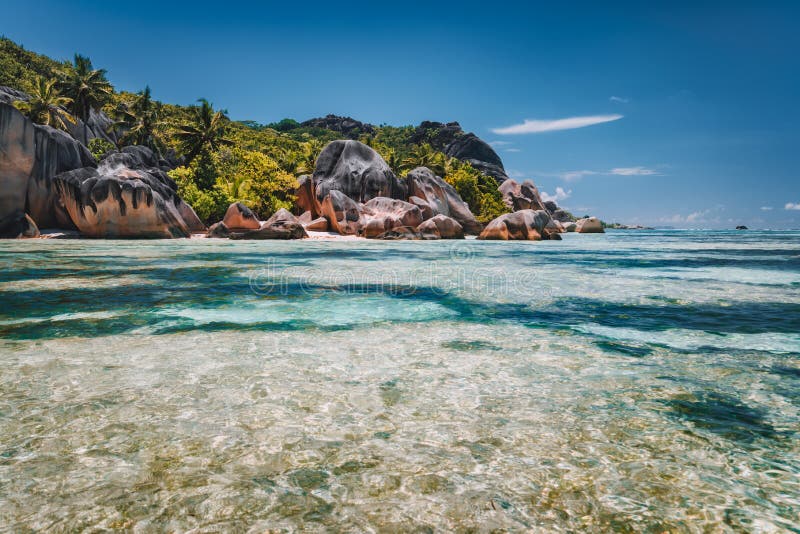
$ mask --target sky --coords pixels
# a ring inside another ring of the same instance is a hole
[[[289,117],[301,120],[332,113],[376,124],[407,125],[427,120],[456,121],[494,146],[512,179],[532,179],[545,194],[579,215],[594,214],[609,222],[692,228],[728,228],[741,224],[756,228],[800,228],[800,2],[673,1],[633,2],[412,2],[337,2],[155,1],[119,2],[79,0],[0,1],[0,33],[29,49],[62,60],[79,51],[105,70],[118,90],[138,91],[148,84],[159,101],[188,105],[202,97],[227,110],[232,119],[267,123]]]

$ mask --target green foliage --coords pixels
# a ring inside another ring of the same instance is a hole
[[[111,98],[113,88],[106,78],[106,71],[102,69],[94,69],[90,59],[79,54],[75,54],[73,64],[67,67],[61,76],[60,86],[63,93],[71,99],[70,111],[76,117],[84,121],[88,120],[91,110],[99,111]]]
[[[22,46],[17,44],[5,37],[0,37],[0,85],[8,86],[13,88],[22,90],[34,84],[37,77],[42,77],[49,80],[55,78],[64,65],[45,56],[25,50]]]
[[[212,105],[205,99],[199,99],[200,105],[192,108],[192,116],[189,122],[179,125],[174,135],[179,141],[189,163],[202,152],[208,150],[216,150],[223,146],[230,146],[234,143],[226,138],[228,120],[224,111],[214,110]]]
[[[199,218],[207,224],[212,224],[221,220],[230,204],[234,201],[222,187],[218,187],[216,183],[208,189],[201,189],[197,183],[198,165],[194,161],[189,167],[185,166],[172,170],[168,174],[176,183],[178,187],[178,193],[195,211]]]
[[[71,99],[61,96],[56,86],[57,81],[54,79],[48,80],[38,75],[28,91],[30,97],[28,101],[17,101],[14,105],[34,122],[67,131],[69,124],[75,124],[75,119],[64,108],[71,103]]]
[[[278,122],[266,125],[267,128],[271,128],[279,132],[286,132],[300,127],[300,123],[294,119],[286,118]]]
[[[482,223],[486,223],[509,211],[503,201],[496,182],[492,177],[482,174],[467,163],[458,165],[443,178],[454,187],[463,200],[467,203],[475,217]]]
[[[152,100],[150,88],[146,86],[130,103],[121,103],[116,108],[116,114],[118,121],[118,125],[124,129],[119,141],[121,145],[139,145],[148,147],[157,154],[163,153],[164,145],[158,130],[160,125],[161,103]]]
[[[104,139],[100,138],[94,138],[89,141],[88,148],[96,160],[100,160],[102,156],[111,151],[115,150],[117,147],[112,143]]]

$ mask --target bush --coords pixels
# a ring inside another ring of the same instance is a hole
[[[462,199],[466,202],[477,219],[484,224],[509,211],[504,203],[496,182],[491,176],[484,175],[468,164],[459,165],[445,176],[445,180],[454,187]]]
[[[107,153],[116,150],[116,146],[112,143],[104,139],[100,138],[94,138],[89,141],[88,148],[92,154],[94,158],[98,161]]]

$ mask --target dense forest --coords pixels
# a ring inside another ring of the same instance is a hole
[[[153,100],[149,86],[136,93],[115,90],[105,70],[94,66],[89,58],[78,54],[70,61],[59,62],[27,50],[6,38],[0,38],[0,85],[23,91],[30,97],[14,104],[35,122],[66,130],[80,121],[86,122],[92,115],[101,113],[108,117],[105,137],[86,139],[85,143],[96,158],[127,145],[142,145],[150,148],[175,168],[168,173],[178,186],[179,193],[206,223],[220,220],[231,202],[241,201],[264,219],[281,207],[292,208],[298,176],[312,173],[317,156],[327,142],[337,139],[356,139],[376,149],[399,177],[418,166],[428,167],[453,185],[478,219],[484,223],[507,211],[494,178],[482,173],[466,162],[447,156],[436,143],[439,132],[434,128],[421,131],[413,126],[375,126],[337,117],[349,125],[346,129],[331,125],[323,119],[300,122],[289,118],[270,124],[231,120],[225,112],[201,97],[194,106],[178,106]]]

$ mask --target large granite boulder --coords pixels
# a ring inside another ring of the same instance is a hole
[[[22,91],[10,87],[4,86],[0,86],[0,103],[8,104],[12,104],[16,101],[28,101],[31,97]]]
[[[317,198],[313,178],[309,175],[303,175],[298,178],[298,187],[296,190],[296,201],[297,211],[300,215],[306,212],[310,213],[310,217],[313,219],[320,217],[321,209],[320,200]]]
[[[441,214],[452,218],[459,222],[467,234],[478,234],[482,230],[482,226],[471,212],[468,206],[461,198],[453,187],[426,167],[419,167],[409,172],[406,178],[407,185],[410,197],[415,200],[411,202],[418,205],[424,203],[429,207],[432,216]]]
[[[548,213],[543,210],[521,210],[511,213],[502,215],[490,222],[478,238],[485,240],[541,240],[549,237],[545,230],[551,219]]]
[[[14,212],[0,219],[0,238],[5,239],[34,238],[40,235],[38,227],[31,217],[22,212]]]
[[[271,217],[261,225],[259,229],[238,233],[232,231],[229,238],[237,240],[255,240],[278,239],[288,240],[293,239],[301,239],[309,236],[299,220],[286,209],[281,208]]]
[[[93,139],[99,138],[115,144],[117,140],[117,136],[114,128],[116,123],[102,111],[98,111],[91,109],[86,123],[79,118],[74,124],[68,124],[69,134],[75,139],[83,143],[87,143]]]
[[[405,201],[382,197],[377,197],[364,204],[361,210],[362,216],[361,228],[360,232],[364,237],[371,238],[382,234],[389,230],[400,227],[415,227],[422,223],[423,219],[419,207]]]
[[[11,105],[0,103],[0,220],[5,220],[8,216],[18,220],[19,214],[25,214],[28,185],[35,163],[35,125]]]
[[[55,185],[73,222],[82,234],[92,237],[129,238],[164,238],[189,237],[192,231],[191,227],[200,223],[194,213],[177,194],[177,186],[164,172],[157,169],[132,169],[104,162],[97,168],[86,167],[60,174],[54,178]],[[194,215],[195,219],[187,224],[182,213]]]
[[[604,233],[604,229],[601,221],[596,217],[589,217],[587,218],[583,218],[576,221],[576,231],[579,233]]]
[[[502,161],[492,147],[472,133],[465,133],[458,122],[443,123],[430,121],[423,121],[416,129],[410,139],[411,143],[430,143],[435,149],[443,152],[447,155],[469,163],[479,171],[494,178],[498,184],[508,179]]]
[[[85,167],[96,167],[97,164],[88,149],[65,132],[48,126],[35,125],[35,162],[27,190],[27,211],[41,228],[76,229],[53,182],[53,178],[60,173]]]
[[[528,210],[547,210],[547,209],[536,186],[530,179],[520,183],[512,179],[508,179],[501,184],[498,188],[503,198],[505,205],[513,211]]]
[[[416,230],[420,233],[427,236],[432,236],[439,239],[464,239],[464,231],[462,225],[452,218],[439,214],[417,226]]]
[[[566,210],[558,208],[551,213],[551,217],[556,220],[562,223],[573,222],[576,220],[574,216]]]
[[[361,205],[356,202],[342,192],[337,190],[331,190],[321,204],[321,213],[328,221],[331,230],[342,235],[358,235],[361,229]]]
[[[222,221],[227,228],[232,231],[255,230],[261,228],[261,223],[255,214],[246,206],[242,202],[237,202],[231,204],[227,210]]]
[[[398,199],[406,199],[406,188],[404,183],[397,178],[384,160],[375,150],[360,142],[351,140],[337,140],[328,144],[318,156],[313,177],[316,195],[319,200],[324,200],[332,190],[338,190],[357,202],[365,202],[376,197],[388,197]]]

